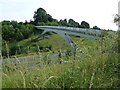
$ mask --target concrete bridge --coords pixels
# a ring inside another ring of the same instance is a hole
[[[69,35],[81,36],[84,37],[96,39],[100,39],[102,37],[101,34],[102,30],[92,29],[80,28],[70,27],[56,26],[35,26],[36,29],[40,30],[44,30],[42,34],[41,35],[45,34],[47,32],[54,32],[58,34],[62,37],[64,38],[64,39],[68,44],[69,45],[71,46],[71,50],[73,53],[76,52],[76,46],[72,39],[71,39]]]

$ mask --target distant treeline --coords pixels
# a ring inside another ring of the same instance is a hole
[[[34,12],[33,20],[23,22],[11,21],[6,21],[6,20],[1,22],[2,24],[2,39],[6,41],[14,42],[15,41],[19,41],[25,39],[29,37],[35,33],[35,31],[33,27],[35,25],[42,25],[57,26],[64,26],[73,27],[86,28],[90,28],[90,24],[88,22],[84,21],[80,22],[82,23],[80,24],[72,19],[67,20],[67,19],[62,20],[62,18],[59,22],[58,20],[53,18],[50,14],[46,14],[48,13],[42,8],[38,8],[37,11]],[[96,26],[94,26],[93,29],[99,29],[99,30],[101,29]]]
[[[39,34],[40,32],[40,31],[35,29],[34,26],[38,25],[43,26],[43,25],[52,26],[64,26],[71,27],[86,28],[90,28],[90,24],[88,22],[84,21],[83,20],[80,24],[72,19],[66,20],[68,19],[63,19],[62,21],[62,19],[58,21],[59,20],[55,19],[42,8],[38,8],[37,11],[34,12],[33,20],[27,21],[27,20],[24,22],[19,22],[12,20],[13,21],[5,20],[1,22],[0,23],[2,26],[2,55],[6,57],[8,57],[16,54],[17,51],[17,54],[25,53],[26,52],[26,48],[24,48],[28,46],[26,45],[22,45],[21,43],[21,46],[17,43],[21,42],[25,43],[24,39],[28,39],[34,36],[38,36],[35,34]],[[91,27],[94,29],[103,30],[96,26]],[[107,32],[103,32],[105,36],[107,33]],[[46,49],[42,48],[43,51],[46,51],[44,50]],[[40,48],[40,45],[39,46]]]

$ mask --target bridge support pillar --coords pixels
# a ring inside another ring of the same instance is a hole
[[[70,47],[70,49],[72,53],[76,53],[76,45],[69,35],[67,33],[61,32],[57,32],[67,43]]]

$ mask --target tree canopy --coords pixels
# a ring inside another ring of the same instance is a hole
[[[88,24],[86,21],[82,21],[81,23],[81,27],[84,28],[90,28],[89,22]]]
[[[72,19],[69,19],[67,22],[67,19],[62,20],[62,18],[59,22],[55,19],[42,8],[38,8],[37,11],[34,12],[34,17],[33,15],[34,20],[35,21],[33,21],[36,26],[36,24],[39,25],[55,25],[66,26],[75,27],[86,28],[90,28],[90,26],[88,22],[84,21],[81,22],[81,25],[77,22]]]
[[[15,43],[19,43],[18,42],[23,40],[26,39],[31,38],[29,37],[33,36],[39,32],[32,27],[36,25],[40,25],[44,26],[42,25],[53,26],[62,26],[73,27],[86,28],[90,28],[90,24],[88,22],[84,21],[80,22],[82,23],[80,24],[74,20],[72,19],[60,19],[58,22],[58,20],[54,18],[49,14],[42,8],[38,8],[34,13],[33,19],[35,20],[31,20],[29,21],[25,20],[25,22],[18,22],[13,20],[11,21],[5,20],[1,22],[0,22],[2,25],[2,40],[3,38],[2,42],[3,42],[2,44],[3,48],[5,48],[7,42],[9,44],[10,48],[9,48],[10,50],[9,51],[11,55],[14,55],[16,52],[16,50],[19,51],[18,49],[23,47],[21,46],[19,46]],[[3,56],[4,55],[5,56],[7,55],[7,51],[4,49],[2,51]],[[96,26],[94,26],[93,29],[100,29]]]
[[[84,21],[80,22],[82,23],[80,24],[74,20],[72,19],[68,19],[70,20],[64,19],[62,21],[62,18],[59,22],[58,20],[54,18],[49,14],[42,8],[38,8],[34,13],[33,19],[35,20],[31,20],[29,21],[25,20],[25,22],[9,21],[2,21],[2,34],[3,40],[10,41],[18,41],[28,38],[33,34],[34,34],[35,30],[33,28],[34,25],[41,25],[56,26],[62,26],[75,27],[86,28],[90,28],[90,24],[88,22]],[[94,26],[93,29],[101,29],[96,26]]]
[[[97,29],[99,30],[101,29],[97,26],[93,26],[93,29]]]
[[[46,23],[47,21],[52,22],[53,20],[52,16],[50,14],[46,14],[48,13],[42,8],[38,8],[37,11],[34,12],[34,17],[33,15],[34,21],[35,23],[42,22]]]

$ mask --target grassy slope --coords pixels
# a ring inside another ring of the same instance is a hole
[[[44,59],[38,62],[37,60],[36,63],[39,64],[43,64],[46,66],[42,67],[35,67],[31,69],[29,69],[26,67],[27,63],[20,63],[16,65],[14,64],[4,65],[3,82],[3,87],[45,87],[49,88],[54,87],[61,88],[66,87],[71,88],[75,87],[80,88],[100,88],[117,87],[117,69],[116,67],[118,63],[118,57],[117,59],[118,54],[110,48],[114,43],[115,45],[115,39],[111,38],[105,38],[105,40],[101,41],[91,39],[81,38],[77,38],[73,36],[72,37],[72,38],[78,46],[77,51],[75,58],[74,57],[73,55],[67,57],[59,58],[58,61],[60,60],[63,61],[62,64],[59,64],[59,62],[53,64],[53,63],[48,64],[44,61],[47,59]],[[52,50],[56,50],[60,48],[64,48],[63,50],[67,49],[66,48],[62,43],[61,45],[62,40],[64,39],[60,39],[58,42],[57,36],[59,39],[59,36],[55,35],[53,35],[47,39],[43,41],[41,40],[38,42],[37,42],[40,46],[41,44],[46,45],[51,44],[53,48],[52,49]],[[25,45],[25,42],[29,42],[29,40],[27,41],[28,40],[20,42],[19,41],[19,45]],[[32,42],[29,46],[32,44],[33,44]],[[113,36],[114,38],[116,37],[114,36]]]
[[[59,35],[52,33],[52,35],[44,35],[44,38],[42,35],[39,39],[38,36],[39,35],[33,35],[33,36],[29,38],[16,43],[16,46],[19,48],[17,53],[14,55],[18,56],[35,55],[39,53],[37,52],[41,52],[40,51],[44,53],[49,52],[49,50],[50,50],[55,53],[55,52],[59,52],[57,51],[61,49],[65,50],[68,49],[68,45],[65,43],[64,39],[59,36]],[[11,46],[9,47],[13,46],[14,43],[12,43],[8,45]]]

